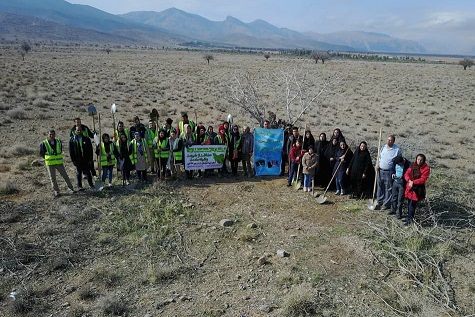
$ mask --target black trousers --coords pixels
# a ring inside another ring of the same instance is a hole
[[[87,178],[88,183],[91,188],[94,187],[94,184],[93,184],[91,171],[90,164],[86,165],[88,166],[82,166],[78,165],[76,166],[77,186],[80,188],[82,188],[82,177],[84,174]]]

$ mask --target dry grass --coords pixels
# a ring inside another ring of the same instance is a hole
[[[20,191],[16,183],[9,181],[3,182],[3,180],[0,184],[0,196],[11,195],[17,194]]]

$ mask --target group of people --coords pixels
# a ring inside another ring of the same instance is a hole
[[[288,128],[283,159],[288,158],[289,166],[288,181],[287,185],[291,186],[292,182],[299,180],[299,170],[303,171],[304,177],[300,179],[304,192],[313,192],[314,184],[321,187],[334,188],[336,196],[350,194],[352,198],[358,199],[372,197],[373,189],[377,189],[376,195],[377,203],[374,210],[386,210],[409,226],[413,221],[416,207],[418,202],[425,199],[425,186],[430,174],[430,168],[426,162],[425,154],[418,154],[412,164],[403,156],[402,151],[395,143],[395,135],[389,135],[386,144],[379,150],[379,158],[375,169],[366,141],[360,142],[353,152],[348,145],[340,129],[336,128],[328,141],[325,133],[320,134],[316,141],[311,132],[307,130],[301,136],[297,127]],[[405,198],[408,203],[408,214],[403,218],[403,206]]]
[[[184,150],[188,147],[198,145],[226,145],[226,153],[223,165],[217,172],[220,176],[227,175],[237,176],[240,161],[244,176],[252,177],[254,174],[251,162],[254,146],[254,136],[249,127],[244,127],[242,133],[238,126],[226,121],[218,126],[218,132],[214,132],[214,126],[206,127],[189,119],[187,113],[182,113],[181,119],[175,128],[170,117],[160,129],[156,119],[149,120],[147,128],[136,116],[133,125],[128,129],[120,120],[112,134],[103,133],[100,140],[95,140],[95,149],[91,140],[95,138],[95,131],[91,131],[78,117],[70,131],[69,150],[71,160],[76,168],[77,184],[78,190],[83,190],[83,178],[87,179],[90,188],[95,189],[93,177],[97,176],[94,161],[95,152],[102,183],[101,190],[106,186],[112,186],[113,173],[116,168],[125,186],[131,183],[131,171],[135,170],[139,182],[147,182],[148,172],[155,173],[160,180],[177,176],[184,164]],[[430,169],[423,154],[417,156],[415,161],[412,165],[403,157],[401,149],[395,144],[395,135],[388,136],[387,142],[380,150],[380,158],[375,170],[366,141],[361,142],[353,152],[348,145],[340,129],[334,129],[329,141],[325,133],[321,133],[316,141],[310,130],[305,130],[302,136],[297,127],[287,126],[284,130],[284,141],[282,151],[281,176],[287,171],[288,186],[295,181],[300,182],[305,192],[312,192],[315,186],[333,188],[336,195],[347,195],[359,199],[372,196],[375,172],[377,172],[377,204],[376,209],[387,210],[401,219],[404,199],[408,199],[408,213],[404,223],[409,224],[413,221],[416,203],[425,198],[425,185],[430,173]],[[71,192],[75,191],[64,167],[63,147],[54,130],[50,130],[47,138],[40,145],[40,154],[44,159],[53,188],[54,196],[59,196],[59,188],[56,179],[57,171],[64,178]],[[193,171],[185,169],[186,178],[193,178],[195,174],[203,178],[217,171],[211,170]],[[271,128],[270,122],[265,120],[262,128]]]

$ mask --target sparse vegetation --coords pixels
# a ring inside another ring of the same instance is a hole
[[[7,110],[7,115],[10,119],[23,120],[28,119],[27,113],[24,111],[20,109],[13,109],[8,111]]]
[[[31,51],[31,47],[29,43],[27,42],[23,42],[20,47],[20,53],[22,57],[22,60],[24,60],[26,54],[27,54]]]
[[[214,56],[210,54],[206,54],[204,57],[204,58],[207,62],[209,65],[210,61],[214,60]]]
[[[19,189],[15,183],[11,181],[7,181],[5,182],[1,182],[0,185],[0,196],[11,195],[19,193]]]
[[[267,61],[270,57],[271,55],[269,53],[265,53],[264,56],[265,60]]]
[[[463,66],[463,68],[465,71],[468,67],[469,68],[474,65],[474,64],[473,60],[466,58],[464,59],[460,61],[459,60],[459,65]]]

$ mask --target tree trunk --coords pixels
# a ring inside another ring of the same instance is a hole
[[[463,65],[464,70],[466,70],[467,66],[468,65]]]
[[[209,65],[210,61],[208,58],[207,61],[208,65]]]

